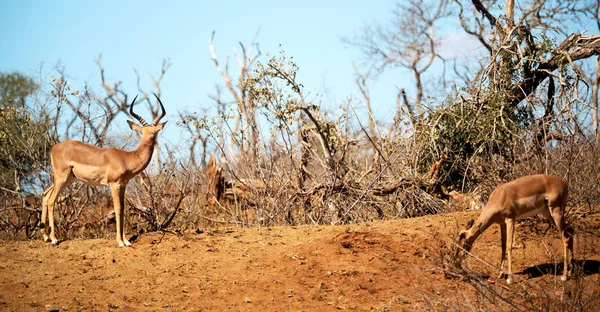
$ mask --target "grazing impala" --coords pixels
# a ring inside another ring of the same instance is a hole
[[[566,281],[571,273],[570,262],[573,251],[573,230],[565,222],[565,208],[568,190],[566,182],[559,178],[542,174],[521,177],[508,183],[498,185],[491,195],[488,202],[475,222],[470,221],[467,229],[460,232],[457,242],[466,252],[470,251],[475,240],[491,225],[495,223],[500,225],[502,250],[501,263],[502,276],[507,253],[508,255],[508,266],[507,283],[511,283],[512,277],[512,246],[514,230],[514,224],[516,220],[540,214],[555,224],[562,236],[564,251],[564,271],[561,280]]]
[[[158,123],[165,115],[164,106],[156,94],[155,94],[162,111],[150,125],[141,117],[133,112],[133,108],[137,95],[130,105],[130,114],[140,122],[141,126],[128,119],[128,124],[132,130],[141,132],[142,136],[139,146],[134,151],[125,151],[115,148],[101,148],[78,141],[71,140],[59,143],[53,146],[51,152],[51,162],[53,170],[53,185],[44,192],[42,208],[43,236],[45,241],[51,240],[53,245],[57,245],[58,241],[54,233],[55,229],[54,225],[53,210],[58,194],[76,178],[89,185],[98,186],[110,186],[113,200],[116,220],[116,239],[119,247],[129,246],[130,242],[125,237],[123,219],[125,190],[129,181],[144,170],[148,165],[152,157],[158,132],[163,129],[165,123]],[[49,218],[50,233],[48,238],[47,231],[48,220]]]

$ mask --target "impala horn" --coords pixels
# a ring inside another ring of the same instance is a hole
[[[165,116],[166,113],[164,108],[163,104],[158,96],[154,93],[153,93],[156,98],[158,101],[160,105],[162,112],[160,115],[155,118],[152,124],[154,126],[156,126],[160,120],[161,119]]]
[[[145,120],[140,116],[135,113],[134,113],[133,109],[135,102],[136,98],[137,100],[137,94],[136,96],[133,100],[130,106],[130,112],[129,110],[130,115],[137,119],[141,124],[144,128],[145,127],[149,126]]]

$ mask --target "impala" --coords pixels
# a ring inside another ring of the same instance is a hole
[[[57,245],[58,241],[55,235],[53,209],[58,195],[65,187],[73,182],[76,178],[89,185],[96,186],[110,186],[113,201],[116,220],[116,239],[119,247],[130,246],[130,242],[125,238],[124,229],[124,199],[126,187],[129,181],[144,170],[148,165],[152,157],[158,133],[166,123],[157,123],[166,115],[164,107],[158,96],[154,94],[161,108],[161,114],[155,118],[152,124],[148,124],[143,118],[133,112],[133,108],[137,95],[130,105],[130,115],[139,121],[141,126],[130,120],[127,121],[131,129],[142,133],[139,146],[134,151],[126,151],[115,148],[101,148],[78,141],[70,140],[53,145],[51,152],[51,162],[53,170],[53,185],[44,192],[42,207],[42,222],[41,226],[45,242],[51,240],[53,245]],[[47,231],[48,221],[49,219],[50,233],[48,238]]]
[[[491,224],[500,224],[502,252],[501,257],[501,272],[499,279],[504,273],[504,263],[508,260],[507,284],[512,282],[512,248],[514,229],[514,224],[516,220],[540,214],[555,224],[562,236],[564,251],[564,271],[561,279],[565,282],[568,278],[571,270],[570,266],[573,249],[573,229],[566,224],[564,216],[568,190],[566,182],[559,178],[549,175],[540,174],[522,177],[507,183],[497,186],[490,196],[489,200],[476,221],[469,221],[469,228],[460,232],[457,242],[468,254],[474,242]],[[455,255],[458,256],[459,249]]]

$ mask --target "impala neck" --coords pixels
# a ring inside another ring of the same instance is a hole
[[[156,134],[151,135],[142,135],[141,141],[139,145],[132,153],[136,156],[133,164],[131,164],[131,170],[134,176],[143,171],[148,165],[151,160],[155,146],[156,142]]]

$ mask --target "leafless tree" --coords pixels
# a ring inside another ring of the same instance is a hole
[[[94,87],[87,84],[80,89],[74,90],[65,74],[65,68],[58,68],[58,77],[53,79],[52,94],[57,100],[58,104],[57,118],[68,118],[64,128],[64,139],[71,139],[78,135],[80,140],[104,147],[108,132],[114,120],[122,113],[127,114],[128,107],[128,93],[123,90],[121,81],[111,82],[107,81],[104,68],[101,62],[102,54],[96,60],[100,75],[100,86],[103,94],[94,92]],[[160,75],[156,78],[152,76],[156,93],[160,96],[160,83],[171,64],[166,59],[162,66]],[[139,81],[139,75],[136,70],[138,88],[143,95],[140,99],[148,102],[154,119],[158,113],[158,108],[151,104],[147,93],[141,87]],[[61,108],[64,103],[70,110],[71,114],[61,113]]]
[[[237,145],[237,148],[244,156],[251,155],[255,160],[258,154],[258,148],[259,128],[257,122],[257,107],[258,103],[252,102],[248,95],[248,90],[245,84],[250,74],[250,70],[257,59],[261,54],[255,37],[250,44],[243,42],[238,42],[241,50],[239,54],[236,50],[232,51],[238,67],[238,74],[235,81],[231,76],[229,65],[229,56],[226,56],[224,64],[220,62],[213,44],[214,36],[214,31],[209,39],[209,45],[211,56],[216,68],[223,79],[226,88],[229,92],[229,96],[233,97],[233,103],[237,108],[234,126],[228,139],[228,145],[232,157],[235,157],[235,149],[233,145]],[[217,89],[217,93],[214,98],[221,111],[228,103],[221,96],[220,89]],[[236,140],[235,136],[239,131],[243,134],[240,139]]]
[[[349,44],[358,48],[368,61],[370,69],[376,73],[380,73],[389,68],[398,67],[411,71],[414,80],[416,92],[413,102],[409,100],[404,89],[399,90],[408,114],[411,120],[420,118],[425,112],[423,105],[423,100],[425,96],[424,74],[432,65],[436,59],[443,60],[438,51],[439,39],[436,35],[437,24],[449,15],[448,5],[449,1],[444,0],[436,1],[409,0],[398,3],[392,13],[393,15],[389,25],[367,25],[362,29],[361,33],[354,38],[344,40]]]

